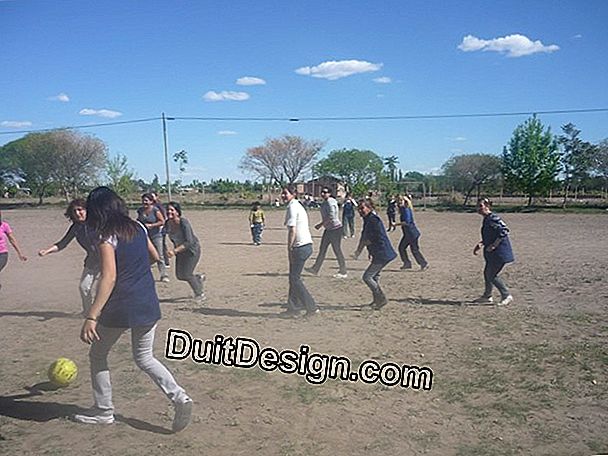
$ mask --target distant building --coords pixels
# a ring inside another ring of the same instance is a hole
[[[340,198],[344,197],[346,192],[344,184],[340,180],[333,177],[326,176],[313,179],[304,183],[296,183],[298,194],[309,194],[316,198],[321,198],[321,190],[323,187],[327,187],[331,189],[332,193],[336,198]]]

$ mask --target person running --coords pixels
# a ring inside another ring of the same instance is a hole
[[[348,237],[354,237],[355,233],[354,223],[355,215],[355,211],[357,207],[357,203],[352,197],[350,193],[347,193],[344,200],[342,208],[342,214],[343,236],[345,240]]]
[[[74,199],[69,204],[64,214],[66,218],[70,219],[72,223],[68,230],[60,240],[46,249],[39,250],[38,255],[41,257],[64,250],[75,238],[78,243],[85,251],[86,255],[80,280],[79,289],[83,310],[83,316],[87,313],[93,302],[93,295],[94,283],[99,278],[100,269],[99,258],[95,243],[96,239],[95,235],[90,230],[86,223],[86,201],[82,199]]]
[[[308,216],[305,209],[296,197],[296,185],[288,185],[282,189],[281,197],[287,205],[286,215],[284,224],[288,230],[287,246],[289,265],[289,287],[287,309],[282,316],[289,317],[295,317],[299,315],[300,310],[305,309],[307,316],[313,316],[319,312],[316,303],[306,288],[301,278],[301,274],[307,259],[312,255],[313,245],[308,223]]]
[[[334,278],[347,278],[347,271],[344,256],[341,249],[342,231],[342,225],[339,219],[339,208],[336,199],[332,196],[331,191],[328,187],[323,187],[321,191],[321,196],[324,201],[321,205],[320,210],[322,221],[315,226],[315,229],[325,228],[322,236],[320,248],[314,265],[306,270],[314,275],[318,275],[326,256],[330,244],[339,264],[339,272],[333,275]]]
[[[97,294],[81,328],[80,338],[84,342],[91,345],[89,355],[94,406],[86,411],[72,416],[75,421],[88,424],[110,424],[114,422],[114,406],[112,400],[112,388],[107,358],[111,349],[125,331],[130,330],[133,357],[137,366],[145,372],[173,403],[175,410],[172,428],[175,433],[183,430],[190,422],[193,402],[166,367],[153,356],[154,337],[157,324],[161,317],[159,302],[150,268],[150,258],[158,259],[158,253],[149,239],[143,226],[129,217],[127,208],[123,200],[108,187],[98,187],[89,194],[87,201],[87,223],[94,232],[99,233],[98,251],[100,255],[101,273]]]
[[[406,196],[399,196],[399,202],[400,222],[394,224],[401,226],[403,235],[398,247],[400,257],[403,262],[401,269],[412,269],[412,264],[407,255],[407,248],[409,247],[416,261],[422,270],[428,269],[428,264],[420,250],[419,245],[419,241],[420,233],[414,221],[412,200]]]
[[[184,217],[182,217],[182,210],[180,204],[176,202],[169,202],[167,205],[167,221],[165,225],[165,229],[174,247],[168,249],[168,257],[176,257],[176,276],[178,280],[188,282],[194,293],[195,299],[201,303],[206,299],[203,289],[204,276],[200,274],[195,274],[194,272],[201,256],[201,248],[199,240],[194,233],[190,222]]]
[[[389,223],[388,224],[388,231],[396,230],[395,226],[397,209],[397,201],[396,201],[394,196],[391,196],[387,207],[387,215]]]
[[[258,247],[261,243],[261,238],[262,234],[265,224],[265,216],[264,212],[261,208],[260,202],[255,202],[252,206],[249,216],[249,220],[253,243]]]
[[[17,253],[18,257],[21,261],[27,261],[27,257],[23,255],[17,241],[9,224],[2,220],[2,214],[0,210],[0,271],[2,271],[8,262],[8,248],[7,239],[13,247]],[[0,290],[2,286],[0,283]]]
[[[374,310],[378,310],[386,305],[388,301],[380,286],[379,280],[382,269],[390,262],[395,259],[397,255],[392,246],[382,221],[375,211],[373,202],[369,199],[360,199],[358,205],[358,210],[360,215],[363,219],[363,228],[358,246],[353,255],[353,259],[357,259],[364,247],[367,247],[371,263],[365,271],[362,278],[373,294],[373,300],[370,305]]]
[[[482,240],[474,247],[473,254],[477,255],[482,248],[485,262],[484,274],[485,288],[483,295],[474,301],[480,303],[493,303],[492,293],[493,285],[497,288],[501,295],[501,301],[497,304],[501,306],[507,305],[513,301],[513,298],[504,282],[498,275],[506,264],[514,261],[514,257],[508,234],[509,230],[507,226],[498,215],[492,212],[491,208],[492,204],[488,198],[478,200],[477,211],[483,218],[481,233]]]
[[[163,251],[162,228],[165,223],[165,218],[159,208],[155,206],[153,194],[145,193],[142,196],[142,206],[137,211],[138,216],[137,220],[145,226],[148,232],[148,235],[157,251],[159,259],[157,265],[160,275],[161,282],[169,282],[169,279],[163,255]]]
[[[159,194],[155,191],[151,191],[150,194],[152,197],[154,202],[154,206],[158,208],[161,212],[166,222],[167,216],[165,207],[160,199]],[[167,252],[166,234],[163,227],[161,230],[163,251],[163,255],[165,266],[170,269],[170,261],[168,257]]]

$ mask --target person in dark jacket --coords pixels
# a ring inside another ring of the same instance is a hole
[[[188,282],[194,293],[195,299],[201,303],[206,299],[203,289],[204,276],[194,273],[201,256],[201,248],[200,243],[193,231],[191,224],[186,218],[182,217],[182,210],[180,204],[176,202],[169,202],[167,205],[167,221],[165,225],[165,230],[173,244],[173,249],[168,248],[168,257],[176,257],[176,276],[178,280],[184,281]]]
[[[394,225],[401,225],[403,236],[399,244],[398,249],[403,264],[401,269],[412,269],[412,264],[407,255],[407,248],[410,248],[412,254],[422,270],[428,269],[428,263],[421,252],[419,246],[419,242],[420,232],[415,224],[413,212],[413,206],[410,198],[402,195],[399,199],[399,204],[400,222]]]
[[[75,239],[80,246],[85,250],[86,255],[79,286],[84,316],[93,303],[93,295],[94,285],[99,276],[100,270],[99,258],[96,246],[97,237],[86,224],[86,202],[82,199],[74,199],[69,204],[65,212],[65,217],[71,220],[72,224],[62,238],[57,242],[48,248],[40,250],[37,254],[41,257],[63,250]]]
[[[370,199],[360,199],[358,206],[358,211],[363,220],[363,228],[358,246],[352,257],[357,259],[364,247],[367,248],[371,263],[365,271],[363,275],[363,280],[373,293],[373,300],[370,305],[374,310],[378,310],[386,305],[388,301],[379,284],[380,273],[386,265],[397,257],[386,232],[383,222],[374,210],[374,205]]]
[[[507,305],[513,301],[513,298],[504,282],[498,275],[502,270],[506,264],[514,261],[514,257],[509,237],[509,230],[507,226],[501,218],[491,210],[491,201],[486,198],[478,200],[477,211],[483,217],[483,221],[481,231],[482,240],[474,247],[473,254],[477,255],[480,249],[483,249],[485,264],[484,272],[485,288],[483,295],[474,302],[493,303],[492,292],[493,285],[497,288],[501,295],[501,300],[497,305]]]

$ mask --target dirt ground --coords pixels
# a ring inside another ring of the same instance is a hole
[[[305,273],[304,280],[322,310],[319,316],[309,319],[288,320],[277,318],[287,295],[286,231],[282,226],[284,211],[268,211],[262,246],[252,246],[244,210],[191,211],[187,214],[204,246],[199,271],[206,273],[207,307],[191,303],[187,284],[174,280],[157,284],[163,314],[154,349],[195,401],[193,424],[182,433],[171,435],[172,406],[147,376],[138,370],[130,357],[130,339],[123,336],[110,356],[117,420],[116,425],[95,427],[73,423],[67,416],[91,405],[87,347],[78,337],[81,324],[78,285],[84,253],[75,242],[59,254],[38,258],[35,252],[59,239],[69,226],[58,209],[3,210],[29,260],[22,264],[12,251],[8,265],[0,276],[0,454],[45,455],[166,455],[377,455],[588,455],[608,452],[608,281],[607,214],[505,214],[517,259],[503,273],[516,301],[506,307],[472,305],[466,302],[482,293],[482,259],[471,255],[478,238],[481,219],[478,215],[416,211],[422,250],[432,266],[428,271],[400,271],[397,259],[386,268],[381,281],[391,303],[379,312],[360,308],[372,298],[361,277],[368,260],[347,261],[349,279],[332,279],[338,267],[331,250],[318,278]],[[260,345],[297,351],[302,343],[310,345],[311,351],[348,357],[355,366],[366,359],[432,368],[432,390],[427,390],[332,380],[313,386],[303,376],[164,359],[167,328],[187,329],[196,338],[207,340],[217,335],[254,338]],[[80,368],[78,379],[67,388],[52,390],[45,388],[47,366],[60,355],[73,359]],[[356,238],[342,241],[347,256],[356,248]],[[316,252],[322,234],[314,231]],[[319,219],[318,212],[311,212],[311,226]],[[400,232],[390,234],[396,247]]]

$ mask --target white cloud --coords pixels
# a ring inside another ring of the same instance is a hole
[[[79,111],[80,115],[92,116],[96,116],[106,118],[114,118],[122,116],[121,112],[105,109],[98,109],[84,108]]]
[[[52,101],[58,101],[63,102],[65,103],[70,101],[70,99],[68,95],[66,93],[62,92],[57,95],[49,97],[48,99]]]
[[[250,98],[249,94],[245,92],[225,91],[217,92],[213,91],[209,91],[203,95],[203,99],[208,102],[223,101],[244,101]]]
[[[1,126],[5,128],[19,128],[28,127],[32,126],[32,122],[28,121],[1,121],[0,126]]]
[[[237,85],[248,86],[261,85],[265,85],[266,81],[263,79],[256,77],[247,76],[237,79],[236,83]]]
[[[393,80],[389,77],[377,77],[379,78],[374,78],[373,81],[380,84],[390,84],[392,81]]]
[[[327,61],[313,67],[307,66],[299,68],[295,70],[296,73],[302,75],[331,80],[335,80],[356,74],[379,71],[383,65],[382,63],[371,63],[366,61],[352,60],[343,60],[341,61]]]
[[[237,133],[236,131],[228,130],[222,130],[217,132],[218,135],[226,136],[233,135],[237,135]]]
[[[459,137],[455,137],[451,138],[452,141],[461,142],[463,142],[467,140],[467,138],[466,137],[458,136]]]
[[[580,39],[584,36],[581,34],[577,34],[572,37],[574,39]]]
[[[495,38],[490,40],[484,40],[471,35],[464,36],[462,43],[457,48],[465,52],[480,51],[493,51],[502,53],[506,53],[508,57],[519,57],[541,52],[550,53],[561,49],[556,45],[551,45],[545,46],[540,40],[532,41],[526,36],[518,34],[514,34],[499,38]]]

